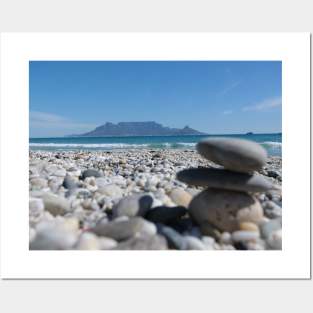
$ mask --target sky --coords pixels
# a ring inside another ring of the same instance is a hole
[[[107,122],[117,123],[119,122],[156,121],[164,126],[182,128],[187,125],[192,128],[210,134],[239,134],[248,132],[261,133],[281,132],[282,122],[282,66],[280,61],[31,61],[29,65],[30,111],[30,137],[54,137],[87,132]]]

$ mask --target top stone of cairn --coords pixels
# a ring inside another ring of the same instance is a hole
[[[267,153],[265,149],[255,142],[241,139],[219,138],[208,138],[201,141],[197,144],[197,150],[203,157],[216,163],[223,166],[227,169],[239,172],[250,172],[261,169],[263,165],[265,165],[267,158]]]

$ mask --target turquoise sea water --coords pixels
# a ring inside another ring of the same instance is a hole
[[[239,135],[220,135],[188,136],[143,136],[121,137],[69,137],[47,138],[30,138],[29,145],[31,150],[48,150],[52,151],[77,150],[102,150],[125,149],[139,149],[143,148],[148,149],[194,149],[197,142],[206,137],[226,137],[247,139],[258,142],[267,150],[269,155],[281,156],[282,142],[282,135],[277,133],[275,134],[261,134]]]

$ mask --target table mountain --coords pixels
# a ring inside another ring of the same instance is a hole
[[[169,136],[192,135],[206,135],[203,133],[186,126],[182,129],[176,128],[165,127],[162,125],[153,121],[148,121],[146,122],[122,122],[115,124],[108,122],[103,125],[98,127],[91,131],[83,134],[77,135],[71,135],[74,136],[98,137],[113,136]]]

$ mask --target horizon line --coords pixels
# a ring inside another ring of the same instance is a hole
[[[126,137],[180,137],[201,136],[218,136],[239,135],[243,135],[247,136],[252,135],[267,135],[278,134],[282,134],[282,132],[256,132],[258,133],[252,132],[247,132],[243,133],[232,133],[214,134],[194,135],[133,135],[113,136],[76,136],[66,135],[60,136],[40,137],[29,137],[29,139],[39,139],[60,138],[107,138]]]

